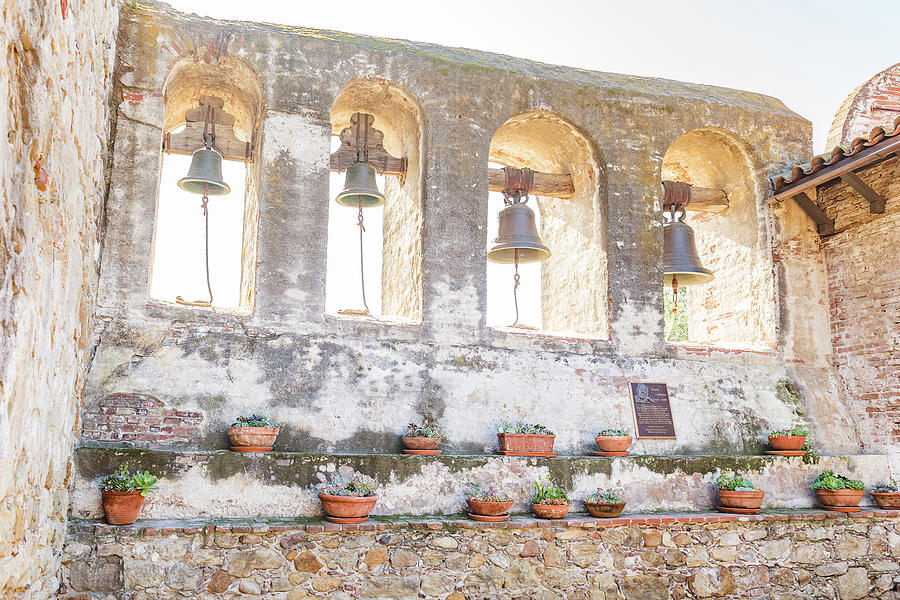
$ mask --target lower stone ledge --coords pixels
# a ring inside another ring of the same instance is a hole
[[[900,518],[900,510],[873,509],[850,513],[821,510],[766,511],[756,515],[738,515],[715,512],[693,513],[626,514],[617,518],[596,518],[576,513],[565,519],[541,519],[526,515],[512,515],[507,522],[478,522],[465,517],[449,516],[426,518],[418,516],[407,519],[395,517],[371,517],[368,521],[358,524],[336,524],[317,519],[266,519],[262,521],[241,519],[139,520],[134,525],[116,526],[93,520],[69,520],[69,531],[73,533],[114,534],[128,536],[152,536],[176,534],[212,533],[267,533],[294,530],[312,533],[346,531],[380,531],[399,528],[415,528],[433,530],[465,528],[470,529],[515,529],[561,527],[580,528],[599,528],[632,525],[651,525],[655,526],[739,522],[810,521],[834,520],[853,521],[861,519]]]

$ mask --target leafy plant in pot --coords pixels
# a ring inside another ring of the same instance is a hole
[[[554,432],[542,425],[538,424],[512,423],[501,423],[497,428],[497,434],[499,449],[499,453],[514,455],[552,455],[555,436]]]
[[[426,425],[420,426],[414,423],[410,423],[405,434],[400,438],[405,448],[403,453],[412,454],[433,455],[440,454],[440,450],[436,449],[441,442],[443,437],[442,433],[436,426],[430,425]]]
[[[601,518],[615,518],[620,516],[626,504],[626,503],[618,493],[604,490],[599,487],[596,492],[588,496],[583,500],[586,509],[591,516]]]
[[[768,439],[770,446],[777,451],[800,451],[804,446],[808,432],[807,428],[800,425],[795,425],[789,429],[774,430],[769,434]]]
[[[555,485],[549,475],[543,479],[534,481],[534,490],[531,501],[532,505],[532,510],[537,517],[547,519],[562,519],[568,514],[570,506],[567,494],[563,489]]]
[[[900,489],[895,481],[893,479],[888,483],[880,483],[873,486],[870,493],[879,507],[889,509],[895,509],[900,508]]]
[[[361,474],[354,474],[347,476],[339,472],[317,486],[318,497],[326,514],[326,520],[336,523],[361,523],[368,519],[369,514],[379,498],[375,494],[376,483],[372,478]]]
[[[716,482],[720,504],[717,508],[723,512],[735,512],[749,514],[759,513],[764,495],[763,491],[756,489],[752,481],[730,470],[726,470],[719,475]]]
[[[127,462],[117,467],[114,473],[104,478],[100,483],[99,487],[101,492],[102,502],[107,522],[112,525],[128,525],[134,523],[142,506],[144,497],[149,493],[156,491],[158,479],[148,472],[140,472],[130,473]]]
[[[600,454],[611,456],[627,456],[632,440],[629,430],[621,428],[607,428],[600,431],[595,437],[595,442],[600,449]]]
[[[865,486],[862,481],[849,479],[830,470],[825,470],[817,477],[811,485],[822,507],[828,510],[836,510],[842,512],[855,512],[859,510],[858,506],[863,496]]]
[[[261,452],[270,451],[277,437],[279,430],[272,421],[263,415],[239,416],[227,431],[231,444],[231,450],[242,452]]]
[[[505,494],[495,492],[492,488],[484,491],[481,484],[471,484],[471,489],[466,495],[466,502],[470,510],[469,517],[478,521],[506,521],[509,517],[509,510],[512,506],[514,501],[511,497]]]

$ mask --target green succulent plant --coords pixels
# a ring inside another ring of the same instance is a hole
[[[854,490],[863,490],[865,486],[862,481],[849,479],[842,475],[836,474],[831,470],[826,470],[821,473],[814,481],[811,485],[812,490],[820,490],[833,491],[845,489]]]

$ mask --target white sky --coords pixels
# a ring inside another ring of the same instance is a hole
[[[169,0],[176,9],[220,18],[273,22],[479,49],[547,62],[602,71],[659,77],[735,88],[774,95],[793,110],[814,122],[814,151],[822,152],[833,115],[850,91],[876,73],[900,60],[900,42],[890,28],[900,20],[900,0],[868,0],[856,3],[845,0],[657,0],[635,1],[576,0],[497,2],[462,0],[451,2],[393,1],[384,3],[349,0],[340,3],[274,0]]]

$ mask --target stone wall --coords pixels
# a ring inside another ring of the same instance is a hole
[[[4,52],[0,68],[0,189],[4,204],[0,215],[0,596],[4,598],[48,598],[56,592],[59,555],[65,533],[72,450],[91,341],[104,196],[109,124],[109,101],[119,6],[111,0],[86,2],[4,2],[0,23],[0,45]]]
[[[465,520],[400,523],[369,522],[358,525],[275,523],[234,523],[205,520],[188,523],[147,522],[138,527],[117,528],[90,524],[73,524],[65,546],[62,597],[67,600],[265,597],[272,600],[375,598],[438,598],[450,600],[482,599],[659,600],[726,597],[789,600],[808,598],[846,600],[893,598],[900,579],[900,512],[871,512],[852,518],[812,511],[804,513],[742,517],[731,515],[655,516],[600,520],[582,517],[553,522],[522,518],[499,524],[480,524]]]
[[[897,278],[897,248],[900,241],[900,182],[896,175],[900,159],[894,157],[858,173],[860,177],[887,200],[885,214],[870,214],[868,202],[845,184],[840,182],[818,188],[818,201],[840,233],[823,240],[828,277],[832,341],[835,366],[864,436],[861,441],[870,449],[896,451],[900,436],[900,285]]]

